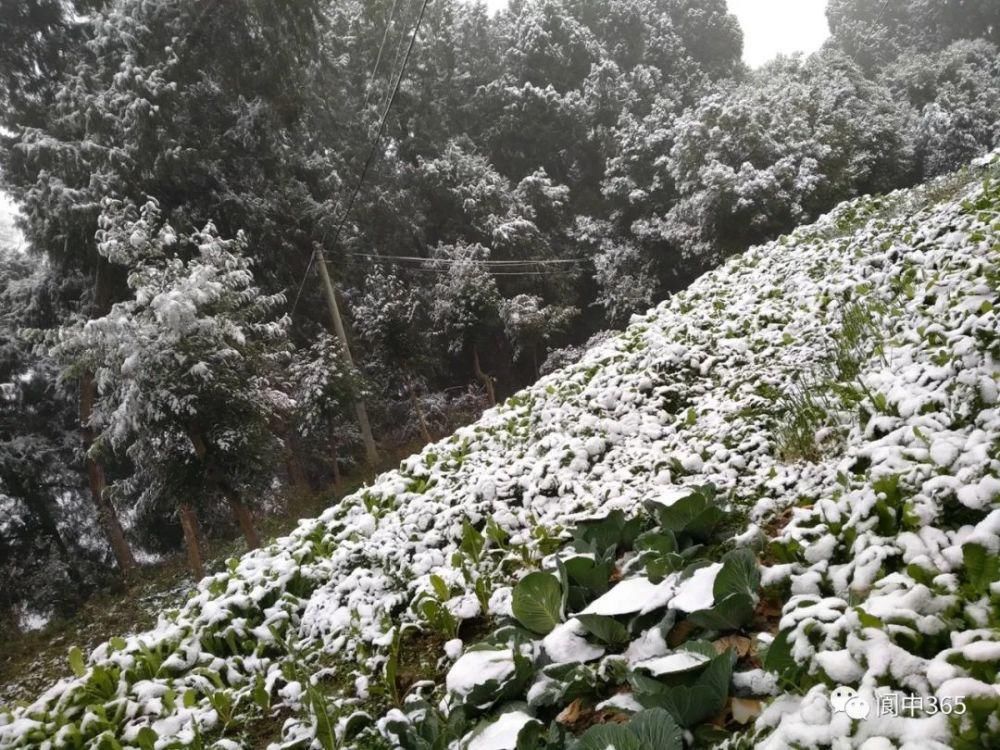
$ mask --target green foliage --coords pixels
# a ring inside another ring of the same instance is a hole
[[[502,624],[473,650],[496,651],[500,660],[513,658],[514,668],[506,677],[486,679],[464,695],[449,698],[468,717],[484,717],[476,727],[456,726],[454,734],[441,734],[440,722],[404,707],[412,723],[404,748],[426,747],[415,739],[414,728],[430,726],[429,734],[464,744],[489,727],[500,713],[518,708],[539,717],[539,722],[531,722],[517,742],[527,748],[639,748],[682,747],[681,728],[694,728],[721,711],[729,697],[730,680],[737,655],[732,648],[720,654],[710,641],[687,639],[674,653],[691,652],[700,656],[676,671],[652,677],[641,667],[631,672],[622,657],[607,658],[601,664],[532,662],[542,637],[550,633],[566,616],[575,619],[591,644],[603,646],[604,653],[620,653],[635,638],[650,628],[659,628],[664,638],[676,620],[669,603],[640,615],[638,607],[620,616],[585,614],[581,611],[597,597],[614,589],[610,574],[634,553],[638,559],[629,563],[633,570],[673,557],[686,563],[669,572],[681,579],[709,562],[697,556],[707,548],[693,540],[712,542],[721,502],[712,486],[694,488],[667,507],[650,502],[650,515],[628,518],[618,512],[580,523],[555,552],[558,576],[542,570],[527,574],[513,589],[512,610],[517,626]],[[755,554],[741,547],[724,554],[713,586],[714,606],[687,616],[696,633],[705,632],[711,637],[740,630],[751,618],[762,578]],[[621,689],[629,684],[637,700],[646,707],[625,726],[606,724],[591,728],[577,740],[565,737],[557,723],[544,732],[544,717],[578,699],[588,706]],[[467,523],[463,533],[463,561],[483,555],[484,538]],[[520,703],[529,679],[540,671],[527,708]],[[442,582],[436,583],[438,597],[449,593]],[[535,640],[534,648],[526,648],[525,638]]]
[[[474,563],[479,563],[484,549],[486,540],[482,534],[473,526],[469,523],[468,519],[463,519],[462,537],[460,548]]]
[[[543,572],[532,572],[519,581],[513,590],[512,608],[514,616],[523,626],[540,635],[545,635],[563,620],[563,593],[559,580],[551,574]]]
[[[689,728],[717,714],[724,706],[729,693],[729,685],[736,656],[732,651],[727,651],[710,659],[702,670],[671,675],[669,681],[665,679],[653,679],[634,672],[631,677],[636,699],[647,708],[659,707],[667,710],[680,726]]]
[[[459,708],[450,712],[447,717],[443,716],[438,707],[429,704],[423,701],[416,701],[410,704],[411,712],[405,716],[401,714],[387,718],[386,732],[395,739],[398,745],[406,750],[445,750],[465,735],[470,723],[465,711]]]
[[[610,646],[617,647],[628,643],[630,636],[627,628],[612,617],[592,614],[576,614],[576,619],[580,621],[586,631],[602,642]]]
[[[963,559],[965,570],[965,585],[971,597],[977,598],[990,593],[990,586],[1000,580],[1000,556],[990,554],[986,548],[979,544],[970,542],[962,545]]]
[[[653,504],[657,519],[663,530],[678,536],[684,536],[697,541],[706,541],[725,517],[726,513],[720,506],[716,498],[716,488],[710,484],[690,489],[690,494],[673,502],[668,506]]]
[[[449,609],[447,603],[451,597],[450,587],[438,575],[431,575],[430,580],[433,591],[425,591],[418,595],[412,604],[412,608],[431,629],[448,639],[454,638],[458,631],[459,621]]]
[[[817,438],[823,428],[838,429],[851,409],[867,410],[871,413],[887,411],[884,395],[872,392],[860,378],[862,368],[868,365],[872,357],[880,357],[886,365],[883,352],[885,323],[890,313],[885,305],[861,291],[858,299],[849,300],[841,310],[837,328],[809,371],[795,374],[786,390],[780,393],[773,412],[779,417],[775,432],[777,453],[787,461],[803,460],[813,462],[820,460],[824,449]]]
[[[68,658],[70,666],[75,676],[82,677],[85,673],[86,669],[84,659],[81,651],[78,647],[74,646],[70,648]]]
[[[609,580],[614,567],[614,559],[603,559],[596,556],[591,557],[575,556],[560,563],[560,569],[565,575],[564,589],[566,604],[575,611],[582,609],[595,598],[605,593],[609,587]]]
[[[638,517],[628,520],[622,510],[614,510],[605,518],[581,522],[573,532],[574,547],[580,553],[594,553],[603,557],[612,557],[631,548],[642,529],[643,518]]]
[[[755,556],[749,549],[741,548],[727,553],[722,560],[722,566],[717,575],[713,587],[714,603],[710,608],[689,613],[688,619],[695,624],[707,630],[720,631],[737,630],[749,622],[752,617],[760,584],[760,570]]]

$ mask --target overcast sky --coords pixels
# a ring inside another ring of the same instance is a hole
[[[744,58],[749,65],[756,67],[781,53],[786,54],[797,52],[809,53],[818,49],[829,35],[825,14],[826,0],[728,0],[729,8],[739,19],[744,32]],[[491,10],[496,10],[507,6],[507,0],[486,0]]]
[[[730,10],[738,17],[744,33],[744,59],[751,67],[756,67],[781,53],[812,52],[818,49],[830,34],[825,15],[827,0],[728,0]]]

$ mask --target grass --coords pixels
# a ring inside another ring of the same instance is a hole
[[[789,388],[778,397],[780,421],[777,430],[777,444],[779,455],[786,461],[819,461],[825,447],[820,436],[825,428],[838,428],[837,417],[866,399],[877,404],[879,400],[858,377],[871,358],[880,358],[886,364],[883,348],[888,308],[880,302],[861,298],[850,302],[844,307],[839,324],[828,348],[818,359],[813,369],[804,375],[797,374]]]

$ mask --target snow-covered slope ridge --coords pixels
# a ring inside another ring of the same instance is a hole
[[[1000,257],[1000,169],[997,160],[966,175],[911,191],[846,204],[812,226],[734,259],[641,318],[575,366],[548,376],[449,439],[425,449],[318,519],[302,522],[294,534],[232,563],[230,571],[208,578],[180,611],[164,614],[156,630],[107,643],[31,705],[0,713],[0,747],[262,747],[247,729],[267,712],[287,718],[275,746],[332,747],[354,708],[386,710],[396,686],[381,688],[400,622],[422,622],[410,605],[419,594],[448,586],[447,609],[457,620],[510,615],[510,587],[550,551],[563,528],[618,508],[631,515],[677,486],[711,484],[746,521],[730,543],[754,549],[763,567],[763,584],[782,601],[772,628],[786,657],[766,660],[781,680],[747,668],[740,684],[769,703],[744,741],[768,748],[863,747],[867,750],[999,746],[997,669],[1000,665],[1000,419],[997,406],[1000,348],[997,314]],[[855,719],[832,711],[828,698],[834,685],[850,685],[873,706],[889,694],[964,699],[965,713]],[[464,573],[455,564],[465,525],[485,527],[524,560]],[[438,679],[469,644],[450,642],[430,659],[442,658]],[[488,747],[515,747],[499,721]],[[516,729],[529,720],[518,712],[501,719]],[[488,597],[474,595],[478,579],[489,582]],[[441,680],[424,694],[444,696]]]

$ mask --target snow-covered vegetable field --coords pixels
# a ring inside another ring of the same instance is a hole
[[[71,676],[30,704],[0,711],[0,748],[459,748],[653,748],[709,747],[925,749],[1000,747],[1000,412],[997,405],[1000,380],[1000,170],[997,161],[913,191],[845,204],[816,224],[732,260],[632,324],[628,330],[422,453],[268,548],[232,561],[229,571],[206,579],[181,610],[164,613],[156,630],[110,641],[90,655],[70,654]],[[873,707],[894,694],[961,702],[965,713],[853,718],[830,707],[834,687],[850,686]]]

